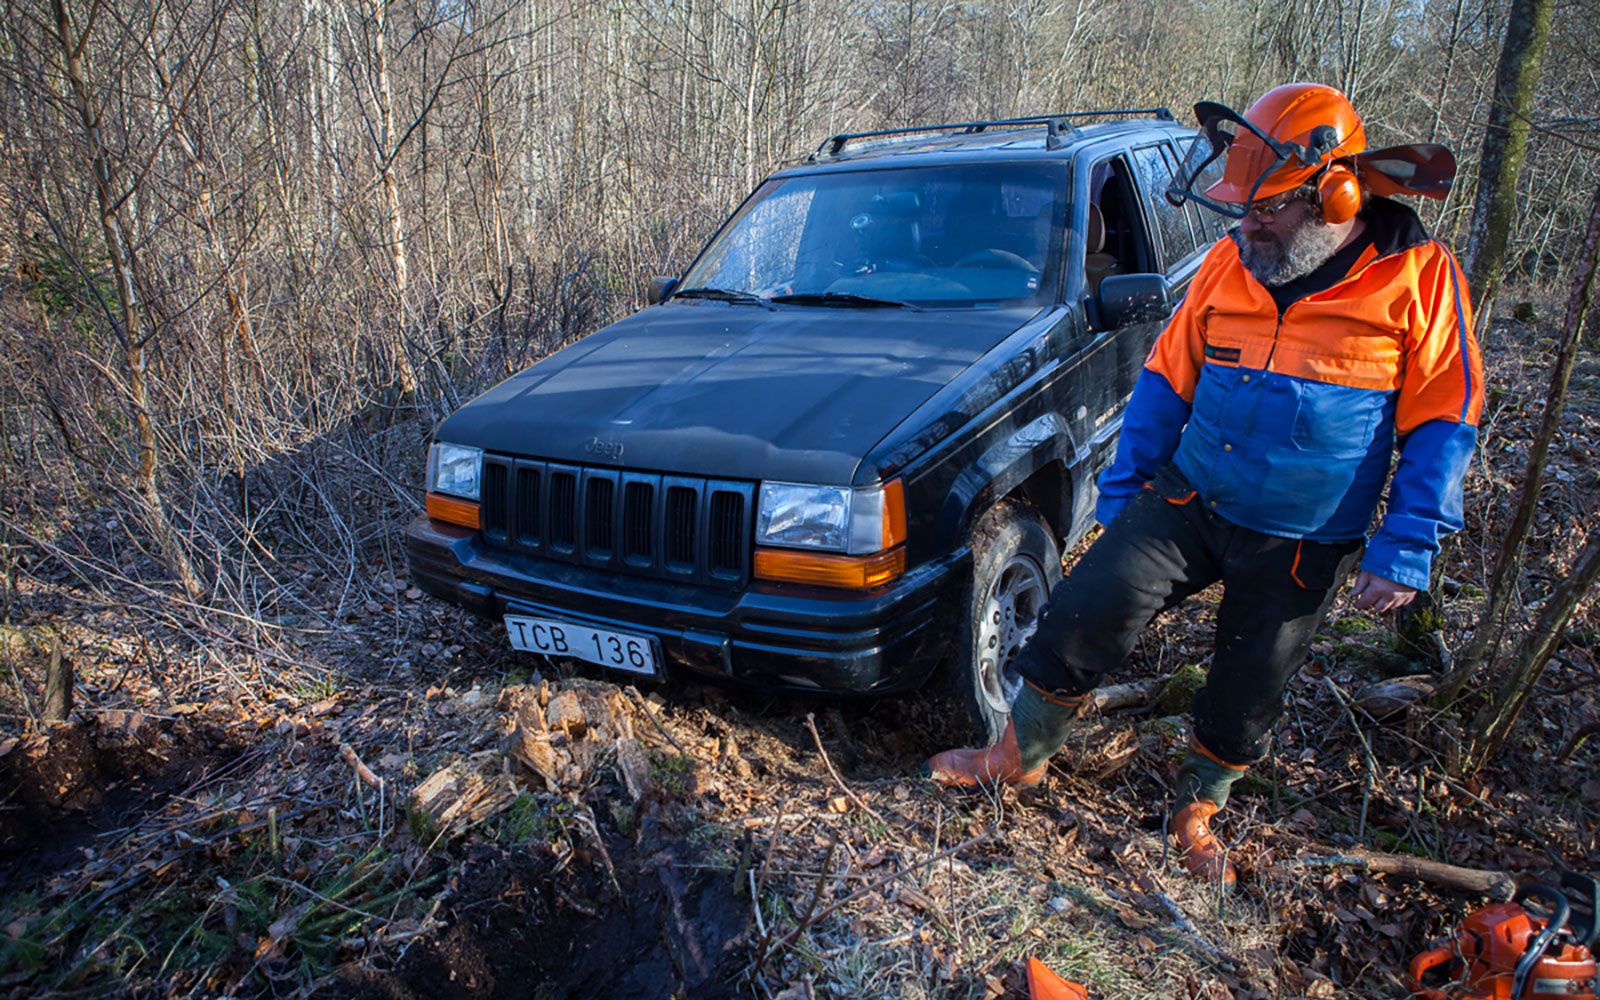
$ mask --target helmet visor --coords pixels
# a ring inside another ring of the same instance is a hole
[[[1242,219],[1248,214],[1267,180],[1292,159],[1306,166],[1318,166],[1338,139],[1333,129],[1320,127],[1312,134],[1315,141],[1312,147],[1276,140],[1229,107],[1210,102],[1200,102],[1195,109],[1202,130],[1189,142],[1181,163],[1165,195],[1175,206],[1189,200],[1229,218]],[[1229,155],[1249,157],[1237,164],[1229,177],[1223,174]]]

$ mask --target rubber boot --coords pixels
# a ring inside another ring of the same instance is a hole
[[[948,750],[928,759],[926,767],[932,780],[947,786],[968,788],[999,783],[1020,787],[1035,787],[1046,774],[1048,760],[1062,745],[1087,696],[1065,697],[1046,692],[1026,681],[1012,708],[1012,716],[1000,738],[991,747]]]
[[[1177,843],[1180,859],[1188,872],[1198,880],[1231,889],[1237,882],[1236,870],[1228,860],[1225,848],[1210,830],[1209,820],[1221,809],[1214,801],[1196,800],[1184,806],[1172,817],[1170,831]]]
[[[1225,763],[1194,744],[1179,767],[1177,790],[1177,810],[1171,818],[1169,831],[1175,839],[1185,868],[1197,879],[1230,888],[1237,882],[1236,872],[1227,859],[1227,850],[1210,830],[1210,821],[1226,804],[1232,784],[1245,774],[1245,767]]]
[[[991,747],[954,749],[935,754],[927,763],[931,778],[941,784],[953,787],[976,787],[980,785],[1001,783],[1017,787],[1033,787],[1039,784],[1047,770],[1047,762],[1042,762],[1030,770],[1024,769],[1014,721],[1009,721],[999,740]]]

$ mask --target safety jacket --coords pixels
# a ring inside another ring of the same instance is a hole
[[[1279,309],[1269,292],[1244,268],[1231,233],[1212,246],[1181,305],[1154,345],[1127,408],[1115,461],[1101,476],[1097,519],[1108,524],[1146,481],[1171,461],[1195,489],[1195,498],[1237,525],[1276,536],[1332,541],[1363,537],[1383,496],[1397,440],[1400,448],[1383,522],[1369,540],[1361,566],[1379,577],[1424,590],[1443,535],[1462,525],[1462,481],[1475,446],[1484,384],[1464,275],[1450,251],[1428,235],[1413,210],[1397,202],[1374,197],[1363,214],[1373,242],[1341,281]]]

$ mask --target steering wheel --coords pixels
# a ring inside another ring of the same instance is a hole
[[[992,248],[988,248],[972,252],[957,260],[953,266],[957,268],[967,267],[1022,271],[1031,274],[1038,274],[1040,270],[1024,258],[1014,253]]]

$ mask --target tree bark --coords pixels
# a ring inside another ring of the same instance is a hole
[[[85,62],[88,39],[77,33],[63,0],[51,0],[57,39],[74,107],[80,121],[90,156],[100,225],[113,273],[120,324],[119,336],[127,357],[127,393],[135,424],[138,456],[135,488],[144,508],[146,524],[168,567],[190,598],[197,598],[202,591],[191,562],[166,513],[157,481],[159,452],[148,392],[149,345],[154,333],[146,330],[133,275],[133,252],[122,225],[120,207],[124,200],[116,195],[110,156],[103,142],[99,118]]]
[[[387,45],[388,0],[373,0],[371,7],[373,18],[373,54],[380,122],[380,137],[378,155],[381,206],[387,225],[390,257],[396,302],[395,326],[390,350],[401,392],[409,397],[417,390],[417,376],[405,348],[404,332],[407,320],[409,266],[404,223],[395,174],[395,160],[399,152],[395,130],[394,101],[390,78]]]
[[[1441,685],[1435,701],[1442,706],[1454,702],[1486,661],[1493,659],[1501,634],[1503,620],[1517,576],[1522,549],[1536,510],[1549,449],[1558,431],[1593,292],[1600,247],[1600,187],[1596,187],[1578,271],[1569,300],[1561,343],[1552,369],[1541,423],[1530,449],[1522,491],[1511,522],[1501,537],[1501,545],[1488,590],[1487,606],[1466,653]]]
[[[1530,130],[1530,115],[1551,20],[1553,0],[1512,0],[1506,33],[1497,70],[1494,93],[1480,158],[1477,194],[1467,246],[1469,280],[1473,296],[1486,319],[1503,273],[1510,229],[1516,210],[1516,191]]]

